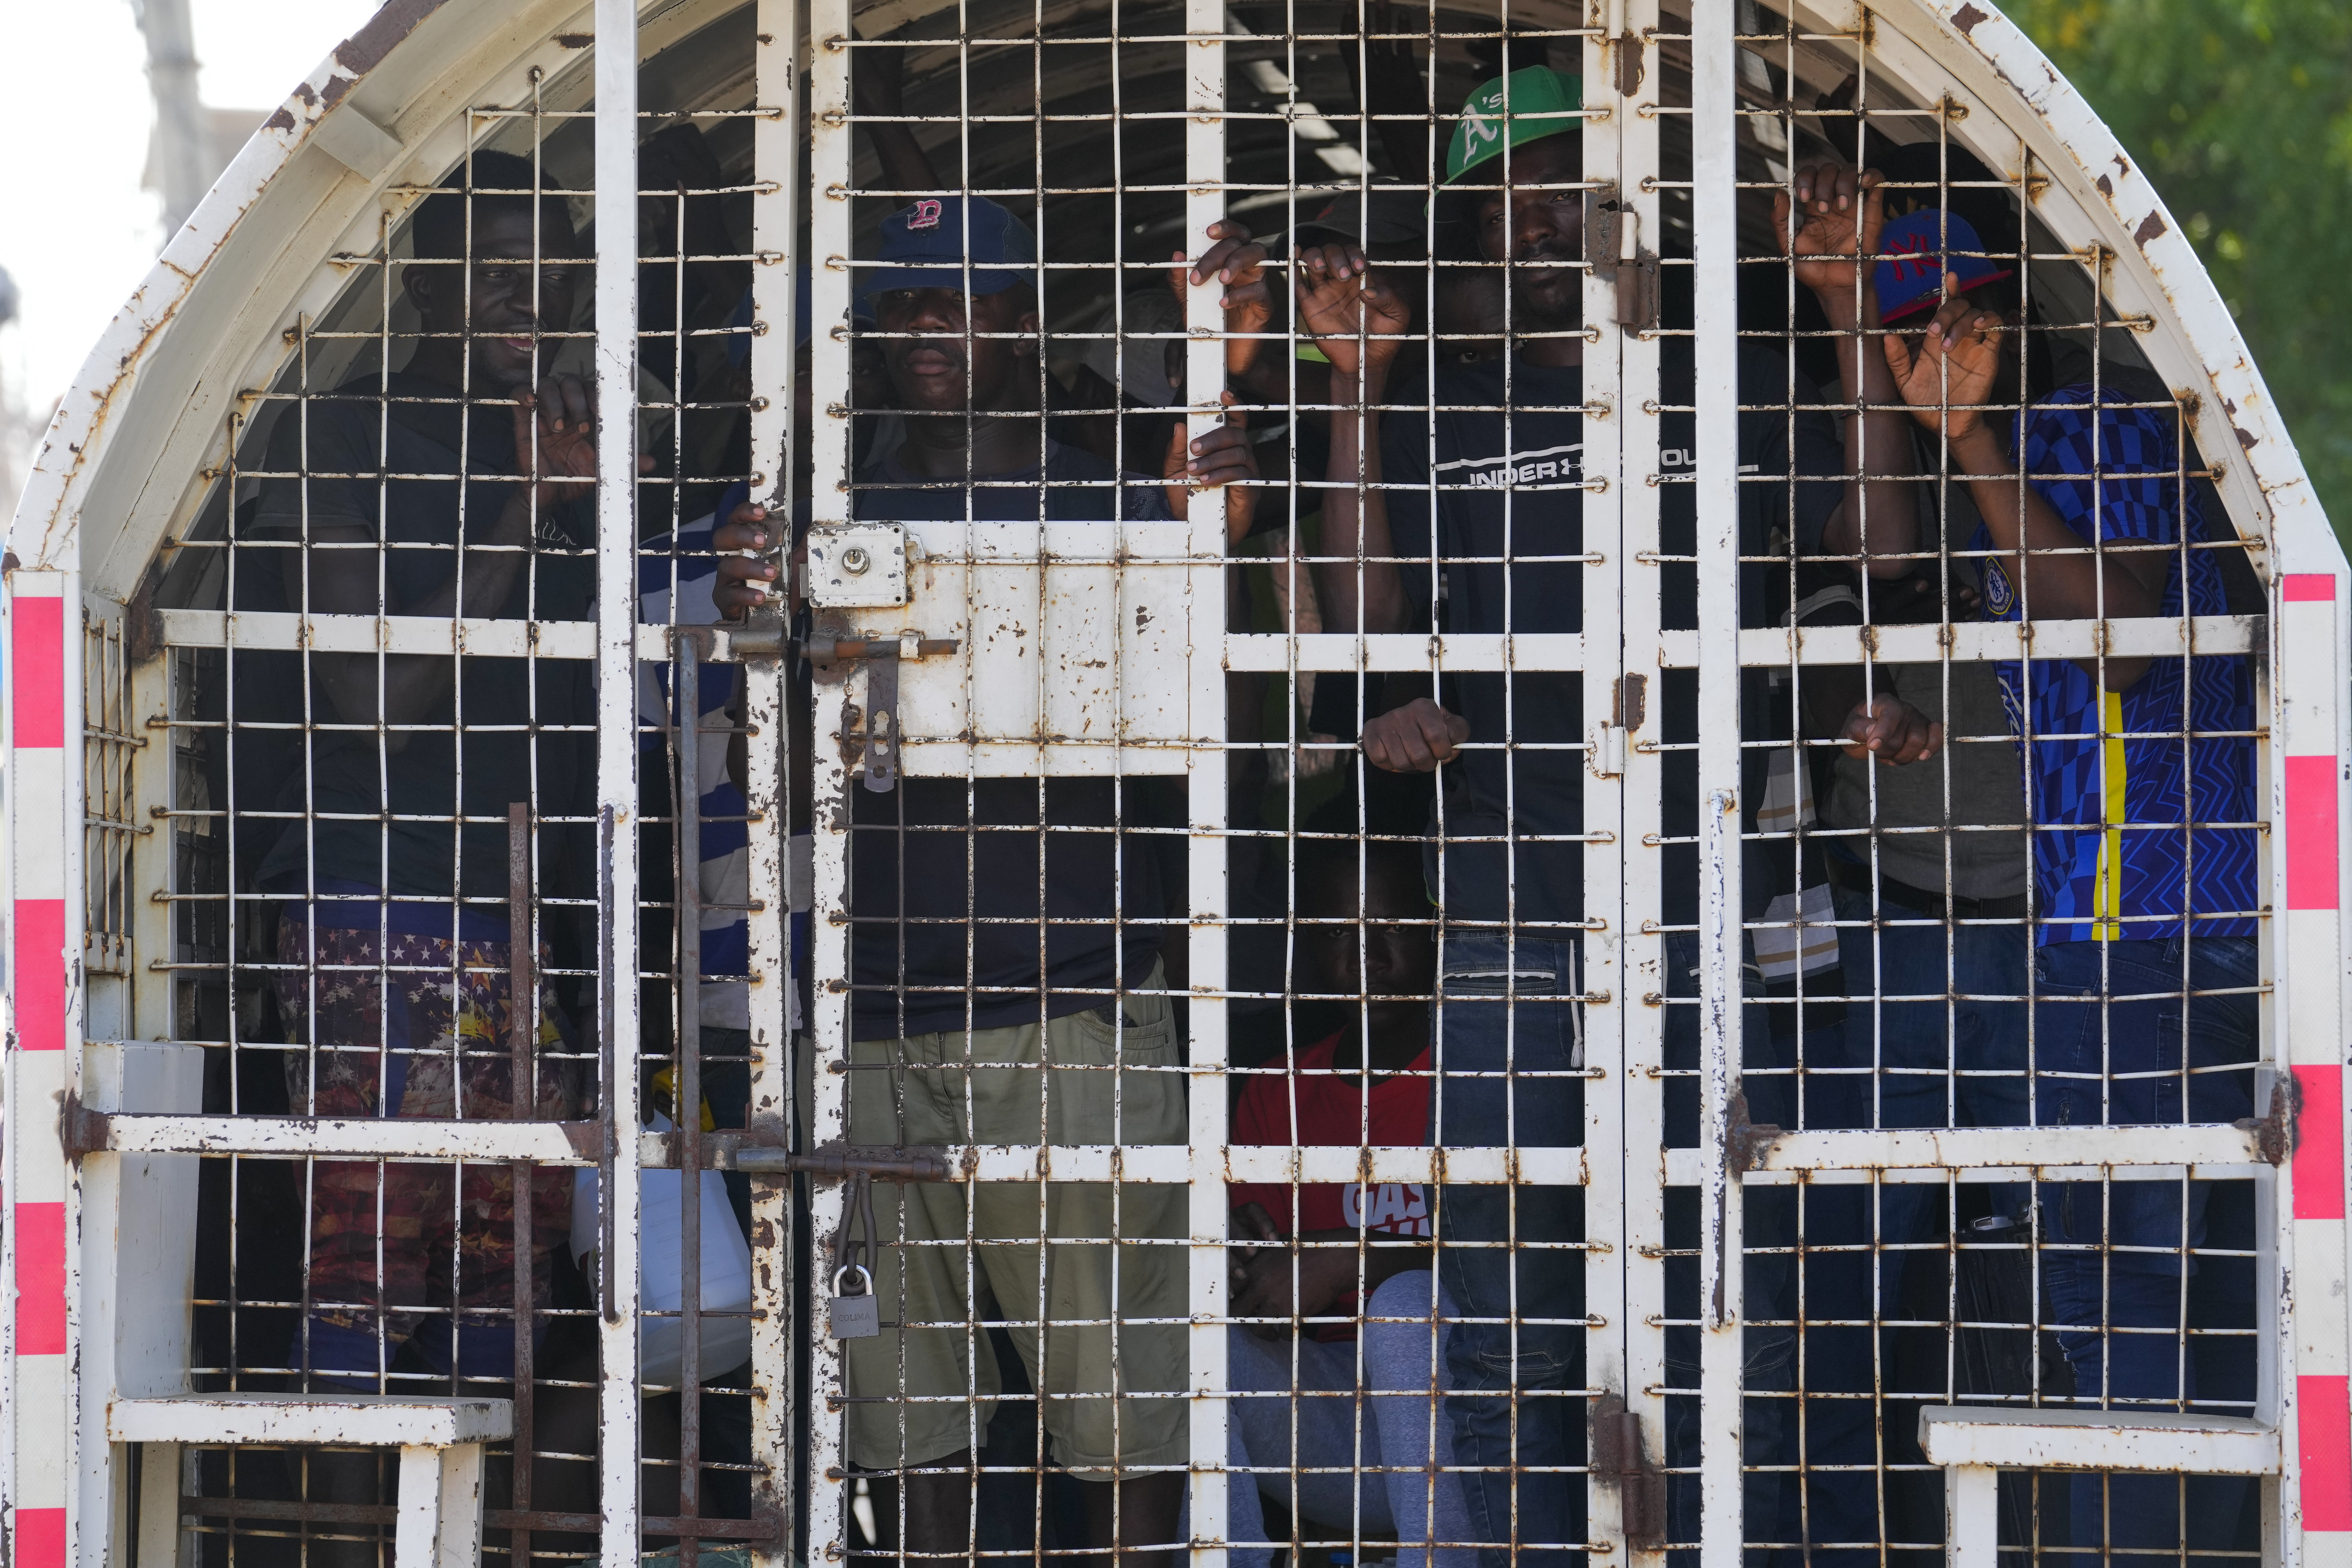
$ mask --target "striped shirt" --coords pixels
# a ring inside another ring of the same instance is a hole
[[[707,1026],[750,1027],[749,952],[750,854],[745,795],[727,773],[727,735],[706,733],[699,736],[700,829],[698,857],[702,902],[700,1022]],[[713,625],[721,618],[713,598],[719,563],[710,544],[717,512],[684,526],[673,539],[665,533],[640,547],[640,617],[646,625]],[[793,841],[791,961],[794,974],[800,973],[806,939],[808,844],[805,834]],[[671,671],[667,665],[639,664],[639,719],[649,727],[672,723]],[[737,667],[726,662],[700,666],[698,703],[706,722],[719,721],[736,691]],[[654,777],[670,766],[660,731],[646,731],[646,774]],[[788,1027],[801,1027],[798,985],[787,984]],[[722,510],[730,510],[745,493],[739,485],[722,500]]]

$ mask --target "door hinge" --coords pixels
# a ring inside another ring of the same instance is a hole
[[[1725,1152],[1727,1170],[1735,1176],[1761,1168],[1772,1145],[1782,1134],[1783,1129],[1778,1124],[1751,1122],[1744,1091],[1735,1091],[1729,1100],[1725,1131]]]
[[[2266,1068],[2257,1074],[2258,1104],[2263,1079],[2268,1079],[2267,1113],[2260,1119],[2243,1119],[2235,1123],[2239,1130],[2252,1133],[2260,1158],[2275,1166],[2284,1166],[2294,1151],[2300,1104],[2300,1084],[2291,1072]]]
[[[88,1154],[107,1150],[110,1144],[111,1131],[110,1120],[107,1113],[89,1108],[82,1103],[78,1092],[69,1089],[65,1094],[60,1110],[59,1136],[63,1152],[68,1161],[77,1164]]]
[[[1638,1546],[1664,1540],[1666,1520],[1664,1477],[1652,1466],[1643,1448],[1639,1414],[1625,1409],[1622,1396],[1611,1391],[1596,1400],[1591,1415],[1591,1450],[1593,1477],[1605,1488],[1613,1488],[1619,1494],[1621,1522],[1625,1540]]]
[[[1596,728],[1592,746],[1592,771],[1596,776],[1606,778],[1621,777],[1626,770],[1629,731],[1621,724],[1603,724]]]

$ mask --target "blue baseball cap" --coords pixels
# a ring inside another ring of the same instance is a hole
[[[1985,254],[1986,247],[1974,226],[1950,210],[1928,208],[1911,213],[1885,224],[1877,247],[1887,258],[1875,263],[1874,282],[1883,322],[1923,310],[1936,308],[1944,297],[1947,261],[1961,290],[2014,276],[2014,268],[2002,267]]]
[[[856,291],[861,299],[901,289],[967,289],[962,266],[968,257],[971,266],[968,290],[974,295],[992,295],[1021,285],[1033,285],[1037,248],[1033,232],[1008,209],[986,198],[923,198],[889,216],[881,225],[878,259],[883,265],[868,272]]]

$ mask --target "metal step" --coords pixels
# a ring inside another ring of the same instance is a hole
[[[114,1399],[107,1406],[108,1432],[110,1441],[151,1445],[148,1462],[174,1484],[149,1489],[141,1510],[142,1552],[159,1550],[155,1562],[175,1560],[181,1445],[325,1444],[399,1448],[400,1463],[394,1568],[478,1568],[483,1521],[482,1445],[513,1436],[513,1404],[506,1399],[252,1393]]]

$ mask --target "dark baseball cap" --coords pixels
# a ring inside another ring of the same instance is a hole
[[[862,298],[900,289],[947,289],[989,296],[1019,286],[1034,286],[1037,252],[1033,231],[1009,210],[988,198],[922,198],[887,217],[880,226],[878,266],[866,273],[856,291]],[[967,258],[971,266],[968,284],[963,268]]]
[[[1410,247],[1425,249],[1428,233],[1426,216],[1427,193],[1414,186],[1374,185],[1368,190],[1349,190],[1334,195],[1297,224],[1286,237],[1290,248],[1349,239],[1367,248]],[[1302,199],[1300,210],[1310,210]]]

